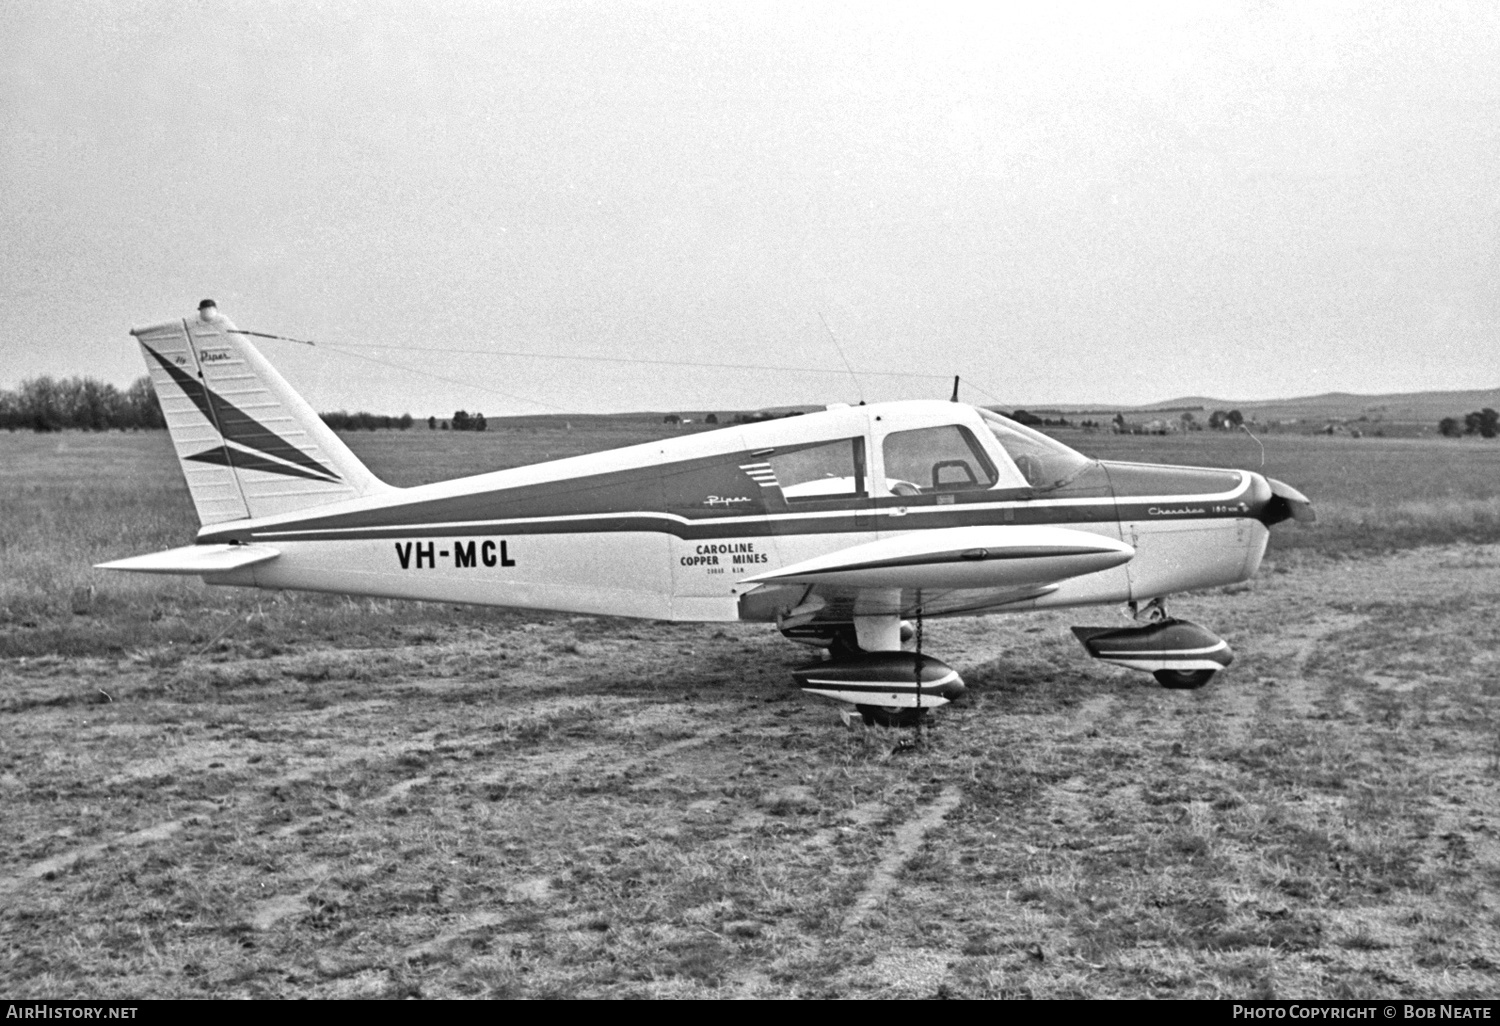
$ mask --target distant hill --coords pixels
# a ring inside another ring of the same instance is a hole
[[[1440,391],[1370,395],[1336,392],[1295,398],[1264,400],[1229,400],[1198,396],[1181,397],[1146,405],[1074,404],[1040,404],[990,405],[1008,413],[1020,408],[1042,417],[1109,420],[1119,412],[1136,421],[1156,416],[1175,417],[1188,410],[1203,422],[1213,410],[1239,410],[1245,417],[1262,423],[1293,420],[1320,425],[1330,420],[1357,420],[1361,417],[1390,424],[1414,424],[1434,428],[1443,417],[1459,416],[1488,407],[1500,410],[1500,388],[1482,390]],[[540,427],[554,428],[634,424],[661,424],[669,413],[690,419],[693,429],[702,429],[708,410],[681,409],[674,411],[642,411],[612,414],[543,414],[489,418],[490,429]],[[783,417],[791,413],[816,411],[821,406],[792,406],[743,410],[716,410],[719,425],[733,424],[739,415]],[[425,428],[425,422],[419,418],[416,428]]]
[[[1042,416],[1062,414],[1070,419],[1102,415],[1108,419],[1118,412],[1139,417],[1148,413],[1177,414],[1187,411],[1239,410],[1246,416],[1263,422],[1277,420],[1353,420],[1362,416],[1394,423],[1435,424],[1444,417],[1456,416],[1486,408],[1500,409],[1500,388],[1482,390],[1438,391],[1368,395],[1337,392],[1294,398],[1266,400],[1228,400],[1205,397],[1185,397],[1139,406],[1096,405],[1082,406],[1020,406]]]

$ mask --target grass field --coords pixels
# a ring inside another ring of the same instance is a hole
[[[90,563],[189,541],[196,524],[166,435],[0,436],[0,989],[12,996],[511,996],[1492,997],[1500,984],[1500,643],[1499,447],[1466,441],[1268,437],[1265,471],[1306,491],[1319,506],[1316,531],[1278,527],[1263,574],[1248,584],[1178,599],[1175,609],[1231,639],[1237,663],[1204,692],[1177,693],[1086,659],[1065,627],[1113,621],[1112,610],[929,622],[926,646],[962,671],[972,690],[911,747],[896,732],[843,724],[834,708],[792,689],[789,673],[808,653],[753,625],[684,626],[228,590],[89,570]],[[376,472],[401,485],[650,439],[659,424],[592,424],[477,434],[376,434],[349,439]],[[1074,434],[1064,439],[1099,456],[1258,468],[1261,454],[1245,435],[1132,438]]]

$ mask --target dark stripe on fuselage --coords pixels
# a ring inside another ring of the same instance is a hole
[[[976,508],[947,507],[930,513],[910,513],[903,517],[849,513],[838,516],[795,514],[739,520],[708,519],[686,523],[666,516],[643,513],[595,515],[580,519],[560,519],[524,522],[502,520],[436,525],[413,523],[363,529],[288,530],[283,528],[233,529],[202,535],[199,542],[350,541],[502,535],[514,536],[637,532],[669,534],[687,541],[802,535],[889,532],[968,526],[1085,526],[1101,523],[1100,510],[1071,505],[1038,507]],[[1253,514],[1217,513],[1148,517],[1144,506],[1125,519],[1186,521],[1232,519]],[[1114,506],[1110,503],[1108,520],[1114,521]]]
[[[684,461],[662,467],[642,467],[328,515],[314,515],[249,530],[231,525],[200,536],[200,541],[341,541],[476,536],[638,532],[665,533],[690,541],[782,535],[862,533],[987,525],[1103,525],[1125,520],[1208,520],[1255,516],[1243,473],[1185,468],[1187,481],[1202,493],[1180,487],[1148,493],[1146,485],[1171,485],[1170,468],[1100,463],[1066,487],[1044,493],[1033,500],[1014,500],[1015,492],[990,491],[927,493],[919,496],[811,501],[789,508],[776,496],[769,502],[739,464],[752,462],[748,453],[738,452]],[[725,510],[706,501],[735,489],[739,481],[749,502]],[[1107,483],[1117,477],[1132,497],[1117,501]],[[1204,497],[1233,495],[1205,505]]]

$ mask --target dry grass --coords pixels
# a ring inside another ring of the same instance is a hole
[[[187,503],[175,474],[111,449],[111,467],[80,460],[73,480],[39,448],[4,464],[0,713],[7,720],[0,766],[0,987],[13,996],[873,996],[1488,997],[1500,981],[1500,688],[1496,688],[1500,547],[1463,545],[1360,555],[1306,551],[1275,561],[1250,585],[1180,600],[1176,610],[1229,636],[1239,660],[1202,693],[1165,693],[1143,677],[1089,663],[1065,630],[1070,622],[1107,622],[1111,611],[929,623],[927,643],[963,672],[973,691],[911,749],[889,731],[842,725],[834,709],[789,687],[802,651],[759,627],[676,626],[236,592],[93,575],[76,565],[187,540],[157,508]],[[13,526],[17,508],[67,530]],[[168,498],[131,503],[135,480]]]

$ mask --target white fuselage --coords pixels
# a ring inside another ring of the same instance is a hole
[[[212,583],[676,620],[725,621],[747,617],[747,579],[859,545],[954,525],[1046,524],[1123,542],[1135,551],[1124,565],[1061,580],[1042,594],[997,596],[954,577],[928,605],[932,614],[1055,607],[1136,600],[1243,581],[1257,570],[1269,534],[1255,514],[1269,492],[1259,474],[1101,463],[1100,486],[1081,493],[1029,490],[1006,452],[967,405],[917,402],[852,408],[745,426],[377,495],[291,514],[205,527],[199,541],[274,546],[278,558],[205,578]],[[882,461],[887,435],[960,425],[994,467],[990,488],[897,495],[895,475]],[[768,506],[766,453],[854,438],[869,480],[862,496],[829,499],[816,494]]]

